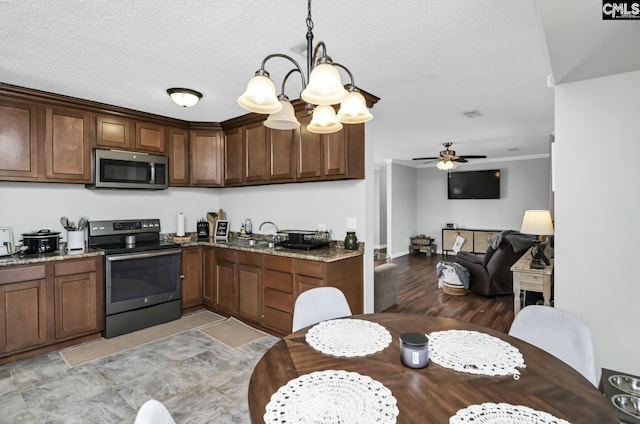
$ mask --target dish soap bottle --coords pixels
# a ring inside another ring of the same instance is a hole
[[[243,223],[242,222],[240,230],[239,237],[244,238],[248,237],[247,236],[246,230],[245,228],[245,224]]]
[[[348,231],[345,238],[344,243],[344,248],[347,250],[357,250],[359,246],[358,245],[358,240],[354,231]]]

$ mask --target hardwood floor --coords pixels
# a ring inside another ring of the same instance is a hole
[[[513,295],[490,297],[480,296],[470,292],[463,296],[448,295],[437,287],[438,279],[436,272],[436,266],[439,261],[454,261],[454,256],[433,255],[427,256],[423,253],[416,253],[396,258],[391,261],[399,266],[399,288],[398,303],[384,312],[399,312],[446,317],[481,325],[500,331],[507,332],[513,320]],[[384,263],[376,260],[376,264]]]

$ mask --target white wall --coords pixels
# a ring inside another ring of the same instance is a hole
[[[601,367],[640,375],[640,340],[637,329],[640,293],[640,279],[635,264],[638,259],[638,241],[640,234],[637,222],[640,212],[638,197],[639,172],[635,161],[640,155],[640,120],[637,115],[640,104],[640,71],[555,86],[555,212],[556,234],[555,257],[556,307],[571,311],[584,319],[592,330],[599,372]]]
[[[442,248],[441,229],[448,223],[455,223],[460,228],[508,230],[519,230],[525,209],[549,209],[549,158],[541,158],[464,164],[457,171],[468,171],[492,169],[501,169],[501,199],[447,200],[447,173],[436,168],[422,168],[417,171],[417,233],[428,235],[435,238],[439,252]]]
[[[265,221],[272,221],[281,229],[314,230],[321,224],[332,230],[333,238],[343,240],[346,235],[346,217],[355,217],[357,224],[355,231],[360,241],[364,241],[365,215],[364,201],[365,195],[365,182],[361,180],[347,180],[345,181],[318,182],[227,188],[219,190],[219,206],[227,212],[231,231],[238,231],[245,217],[252,219],[254,232],[259,233],[258,226]],[[274,233],[273,227],[263,227],[263,233]]]
[[[61,232],[61,236],[66,240],[66,233],[58,220],[63,215],[76,222],[82,216],[95,220],[160,218],[161,224],[161,232],[166,233],[175,233],[178,213],[183,212],[186,218],[186,232],[195,232],[198,219],[206,216],[206,212],[218,210],[218,189],[198,188],[171,188],[159,191],[129,190],[90,190],[79,184],[0,182],[0,226],[8,226],[13,228],[15,242],[18,243],[20,234],[46,228]]]
[[[417,214],[416,187],[416,177],[417,173],[415,168],[400,165],[392,162],[387,162],[387,252],[392,258],[408,254],[409,252],[409,238],[416,234],[416,218]]]
[[[374,196],[374,226],[375,230],[374,235],[374,248],[381,248],[386,247],[387,241],[387,174],[385,166],[380,166],[375,168],[374,175]]]

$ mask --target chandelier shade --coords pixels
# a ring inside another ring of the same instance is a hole
[[[322,134],[326,134],[336,132],[341,130],[343,126],[338,120],[335,111],[332,106],[326,105],[319,105],[314,108],[311,122],[307,125],[307,130],[313,133]]]
[[[258,73],[248,82],[246,91],[238,98],[238,104],[242,107],[252,112],[263,114],[270,114],[279,112],[282,107],[276,95],[275,85],[269,77],[268,74],[260,75]]]
[[[287,130],[300,127],[294,113],[288,110],[291,105],[287,99],[283,101],[285,80],[293,72],[299,72],[302,80],[302,91],[299,97],[309,105],[305,109],[314,109],[312,120],[307,129],[311,132],[323,134],[341,131],[342,123],[355,124],[367,122],[373,117],[367,108],[364,96],[355,88],[353,76],[345,66],[334,62],[327,54],[325,43],[321,41],[313,48],[313,21],[311,15],[311,0],[308,0],[307,31],[306,60],[307,66],[306,77],[297,61],[288,55],[280,53],[269,54],[263,60],[260,68],[249,82],[246,91],[238,99],[238,104],[250,112],[270,115],[263,125],[270,128]],[[265,68],[268,61],[275,58],[285,59],[295,67],[289,71],[282,84],[282,93],[277,98],[274,84]],[[345,90],[338,68],[343,69],[349,76],[350,82]],[[332,105],[342,104],[337,117]],[[288,109],[282,112],[283,108]]]
[[[347,92],[342,84],[338,70],[332,64],[326,63],[315,66],[311,73],[307,87],[301,92],[301,97],[305,102],[316,105],[331,105],[339,103],[346,97]]]
[[[354,124],[363,123],[371,120],[373,116],[366,107],[366,101],[360,92],[355,90],[353,91],[349,91],[346,97],[342,100],[340,108],[337,114],[337,118],[341,123],[348,124]]]
[[[167,89],[167,93],[173,101],[177,104],[182,107],[189,107],[193,106],[198,103],[203,96],[200,92],[191,89],[183,88],[171,88]]]
[[[272,129],[281,130],[291,130],[298,129],[301,124],[296,118],[294,109],[291,103],[285,98],[278,101],[282,107],[280,111],[269,115],[267,119],[264,123],[264,126]]]

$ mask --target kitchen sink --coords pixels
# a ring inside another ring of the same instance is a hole
[[[269,248],[274,247],[274,243],[266,240],[244,239],[236,239],[238,240],[229,241],[227,244],[231,246],[243,247],[258,248]]]

